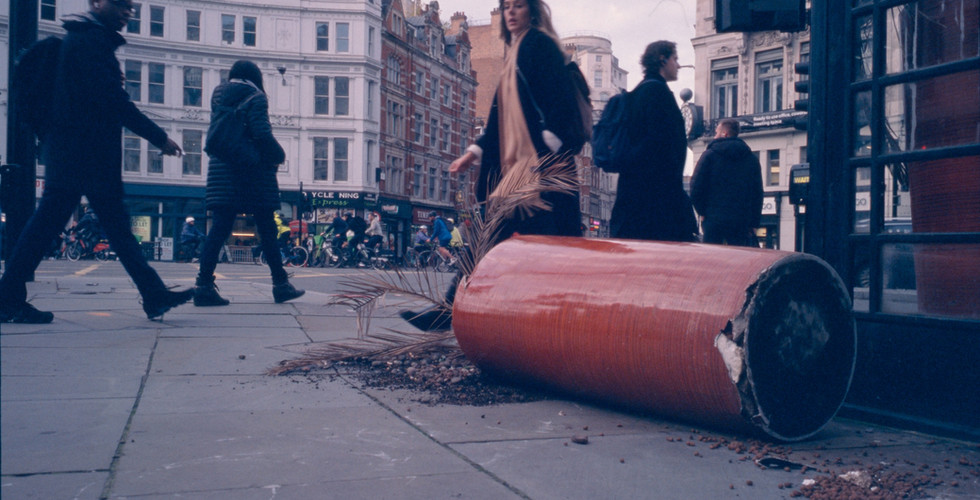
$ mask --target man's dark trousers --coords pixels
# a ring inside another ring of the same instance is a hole
[[[145,260],[138,242],[131,232],[130,218],[122,200],[124,195],[121,183],[109,182],[92,189],[71,188],[60,182],[57,186],[48,185],[43,192],[38,208],[21,233],[11,255],[6,264],[6,270],[0,282],[0,301],[10,304],[19,304],[26,301],[26,281],[40,263],[46,248],[52,239],[62,231],[72,212],[78,206],[82,193],[86,196],[97,215],[114,251],[144,298],[149,294],[165,291],[166,287],[156,272]]]

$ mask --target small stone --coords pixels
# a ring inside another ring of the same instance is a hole
[[[237,357],[239,358],[237,359],[244,360],[246,359],[246,355],[242,354]]]
[[[585,445],[589,443],[589,440],[587,435],[576,435],[572,437],[571,441],[576,444]]]

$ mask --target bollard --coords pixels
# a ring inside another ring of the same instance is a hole
[[[454,305],[453,328],[464,354],[486,372],[524,383],[542,384],[573,395],[722,429],[755,433],[786,441],[805,439],[816,433],[838,412],[850,385],[856,358],[856,335],[849,294],[837,274],[823,261],[807,254],[713,245],[519,235],[494,247],[459,288]]]

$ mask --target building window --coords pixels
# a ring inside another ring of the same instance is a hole
[[[329,51],[329,23],[319,22],[321,23],[316,23],[316,51]]]
[[[413,135],[413,143],[421,144],[423,140],[423,132],[424,118],[422,113],[415,113],[413,119],[412,127]]]
[[[766,168],[766,180],[767,186],[778,186],[780,181],[779,177],[780,171],[780,150],[768,150]]]
[[[394,55],[388,56],[388,63],[386,68],[387,72],[387,77],[388,81],[396,86],[400,84],[400,76],[401,66],[399,61]]]
[[[232,15],[222,14],[221,17],[222,42],[230,44],[235,42],[235,30],[236,16]]]
[[[256,17],[243,16],[243,46],[256,47],[257,18]]]
[[[349,161],[348,148],[348,138],[338,138],[334,140],[334,182],[344,182],[348,181],[348,165]]]
[[[150,36],[159,37],[164,37],[164,17],[165,11],[164,7],[156,6],[150,6],[150,30],[149,32]]]
[[[328,180],[328,139],[324,137],[313,137],[313,176],[314,180]]]
[[[45,20],[49,20],[54,21],[56,18],[56,0],[40,0],[40,19]]]
[[[388,101],[388,131],[390,135],[397,139],[404,139],[404,105],[393,101]]]
[[[593,86],[598,88],[603,86],[603,73],[602,69],[596,69],[594,72],[594,79]]]
[[[421,197],[424,186],[423,166],[419,163],[414,164],[413,179],[413,196],[417,197]]]
[[[782,49],[776,49],[756,54],[756,62],[755,113],[763,113],[782,110],[783,78],[783,70]]]
[[[202,68],[196,67],[184,67],[183,96],[183,106],[189,106],[200,107],[202,104],[202,84],[203,72]]]
[[[374,27],[369,27],[368,38],[368,49],[367,54],[369,57],[373,57],[375,50],[375,35],[376,31]]]
[[[376,100],[375,95],[377,87],[377,83],[372,81],[367,81],[367,118],[373,120],[377,117],[374,113]]]
[[[219,70],[219,81],[220,83],[224,83],[229,81],[230,71],[230,69],[223,69]]]
[[[423,95],[424,91],[425,79],[424,73],[420,70],[415,71],[414,85],[414,89],[415,93],[419,95]]]
[[[158,104],[163,104],[165,96],[165,65],[161,63],[148,63],[148,102]]]
[[[183,175],[188,175],[201,176],[202,142],[202,131],[198,130],[184,130],[182,136],[182,144],[183,154],[182,158],[183,164],[182,171]]]
[[[445,202],[449,201],[449,173],[443,169],[440,173],[440,200]]]
[[[186,41],[200,41],[200,27],[201,11],[188,10],[186,13]]]
[[[147,172],[151,174],[163,174],[163,156],[154,152],[154,153],[148,155],[148,165]]]
[[[436,178],[436,169],[433,167],[428,167],[427,192],[427,198],[431,200],[435,200]]]
[[[438,78],[436,77],[431,77],[429,91],[429,98],[433,100],[437,98],[438,89],[439,85]]]
[[[440,146],[440,150],[444,152],[449,152],[450,125],[447,123],[442,123],[442,130]]]
[[[349,23],[337,23],[336,25],[337,37],[335,46],[336,52],[341,53],[349,52]]]
[[[737,116],[738,75],[737,58],[730,58],[713,61],[711,74],[712,82],[712,118],[717,119]]]
[[[337,77],[334,79],[335,109],[335,115],[340,116],[345,116],[349,115],[349,104],[350,100],[349,93],[349,77]]]
[[[447,84],[443,84],[442,93],[442,104],[448,107],[451,102],[451,87]]]
[[[141,160],[141,142],[140,137],[135,134],[125,127],[123,131],[123,172],[140,172]]]
[[[141,87],[142,65],[141,61],[126,60],[124,64],[125,80],[125,87],[131,100],[135,102],[141,102]]]
[[[314,79],[315,86],[314,103],[314,114],[323,115],[329,114],[329,78],[325,76],[315,76]]]
[[[141,16],[141,4],[137,3],[134,3],[132,13],[127,25],[127,32],[133,34],[140,34]]]
[[[438,119],[430,119],[429,138],[429,147],[436,148],[438,128],[439,130]]]

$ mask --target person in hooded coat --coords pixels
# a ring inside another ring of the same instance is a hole
[[[760,225],[763,196],[762,174],[759,160],[744,141],[738,137],[740,123],[732,118],[724,118],[717,124],[715,138],[700,157],[691,180],[691,196],[693,204],[702,219],[703,241],[707,243],[720,244],[725,243],[735,246],[758,247],[759,243],[754,231]]]
[[[279,304],[305,294],[290,284],[281,259],[270,257],[280,255],[274,213],[280,206],[277,176],[278,165],[285,161],[285,152],[273,136],[268,114],[268,99],[264,91],[261,70],[250,60],[238,60],[231,68],[228,81],[215,87],[211,101],[211,122],[221,119],[220,113],[234,113],[237,108],[245,123],[250,143],[234,144],[239,152],[249,147],[258,151],[258,162],[254,164],[231,162],[210,153],[205,197],[206,208],[212,211],[212,224],[202,251],[196,285],[194,301],[195,306],[221,306],[230,303],[218,294],[214,275],[220,250],[230,235],[238,212],[253,214],[261,246],[272,275],[274,301]],[[234,158],[244,158],[247,154],[235,154]]]

